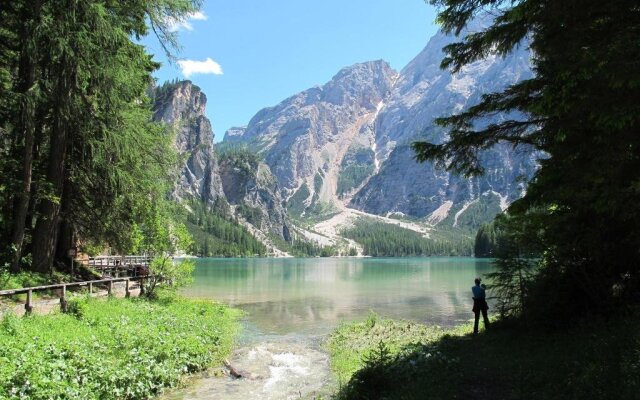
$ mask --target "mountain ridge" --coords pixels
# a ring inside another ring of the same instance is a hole
[[[493,207],[484,220],[504,210],[505,205],[520,197],[525,189],[521,182],[530,178],[537,167],[535,156],[514,152],[506,146],[500,145],[482,155],[489,174],[479,178],[464,178],[436,169],[429,163],[417,164],[409,144],[418,139],[439,143],[446,139],[446,131],[433,125],[434,118],[460,111],[477,102],[483,94],[497,91],[532,75],[529,64],[530,53],[525,45],[513,53],[503,58],[494,55],[466,66],[457,75],[441,70],[442,48],[457,39],[441,32],[431,38],[423,50],[398,73],[382,60],[359,63],[342,69],[328,82],[289,97],[277,105],[259,110],[245,128],[226,132],[224,142],[243,143],[262,155],[285,190],[290,209],[298,218],[327,218],[348,207],[376,215],[405,217],[420,220],[426,224],[448,223],[452,227],[458,227],[461,215],[469,211],[478,212],[476,204],[481,203],[480,208]],[[386,65],[384,80],[373,73],[372,65]],[[477,29],[487,22],[479,21],[468,29]],[[469,224],[470,231],[482,222],[478,220]]]
[[[262,243],[267,245],[268,251],[281,254],[268,239],[269,233],[285,241],[290,241],[290,224],[278,184],[266,165],[260,160],[238,153],[222,155],[216,150],[217,146],[214,142],[214,135],[209,119],[205,116],[206,96],[191,80],[166,82],[152,90],[154,120],[167,125],[175,132],[174,146],[182,162],[178,172],[178,177],[169,194],[170,198],[183,205],[189,214],[195,212],[190,205],[194,200],[197,204],[195,210],[205,209],[207,213],[214,213],[228,223],[241,225],[254,237],[259,230]],[[198,232],[198,236],[207,236],[202,232]]]
[[[236,214],[258,234],[269,232],[286,241],[302,238],[321,244],[363,250],[358,244],[340,234],[361,219],[401,226],[427,238],[435,227],[470,237],[481,224],[490,220],[526,191],[525,182],[537,168],[537,155],[515,151],[501,144],[481,155],[487,174],[481,177],[466,178],[438,169],[429,163],[417,164],[409,144],[417,139],[440,143],[447,138],[447,131],[433,124],[434,118],[458,112],[479,101],[483,94],[493,92],[531,76],[529,49],[523,47],[505,57],[490,56],[464,67],[457,75],[441,70],[442,47],[457,39],[441,32],[431,38],[423,50],[398,73],[384,60],[367,61],[342,68],[327,82],[292,95],[275,105],[259,110],[245,126],[231,128],[225,133],[221,148],[235,148],[256,156],[256,160],[248,170],[228,161],[223,162],[211,151],[209,172],[191,179],[194,170],[201,172],[208,169],[189,164],[195,156],[198,161],[198,130],[194,130],[193,149],[179,182],[194,185],[191,191],[198,193],[198,182],[209,179],[219,197],[228,203]],[[203,95],[194,99],[195,114],[181,119],[199,121],[207,99]],[[496,122],[500,115],[484,123]],[[205,148],[214,147],[202,141]]]

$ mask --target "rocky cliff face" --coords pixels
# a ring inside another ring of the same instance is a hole
[[[209,119],[204,115],[206,104],[206,95],[190,81],[168,83],[155,89],[154,94],[154,119],[171,125],[177,132],[175,146],[181,157],[185,158],[184,165],[180,172],[178,181],[171,193],[171,197],[178,201],[193,199],[200,200],[212,206],[217,201],[228,202],[243,219],[262,232],[271,232],[289,241],[288,219],[277,182],[265,163],[248,163],[230,156],[219,160],[214,150],[214,136]]]
[[[501,206],[494,209],[494,214],[522,195],[524,185],[518,177],[530,178],[536,167],[536,156],[523,151],[516,152],[506,145],[499,145],[483,153],[481,157],[487,172],[484,177],[468,179],[436,169],[430,164],[419,164],[415,162],[409,144],[417,139],[441,144],[446,138],[446,131],[433,125],[434,118],[458,112],[480,101],[482,94],[498,91],[513,83],[531,77],[528,48],[523,46],[505,58],[492,56],[467,66],[454,75],[440,69],[439,64],[443,57],[442,47],[457,39],[440,33],[431,39],[423,51],[403,69],[393,90],[375,123],[376,141],[380,160],[384,160],[379,171],[353,198],[350,205],[355,208],[375,214],[401,213],[415,217],[426,217],[432,222],[436,223],[467,210],[470,205],[485,201],[487,197],[494,197]],[[499,116],[485,123],[496,121],[503,117]],[[478,30],[475,25],[469,30]]]
[[[274,107],[263,109],[251,120],[246,128],[230,130],[225,136],[225,142],[235,143],[242,142],[261,153],[288,197],[298,204],[301,213],[315,205],[335,206],[339,176],[347,154],[356,152],[360,149],[370,149],[375,143],[374,133],[370,128],[384,98],[388,97],[397,75],[385,61],[375,61],[356,65],[343,69],[327,84],[307,90],[288,99]]]
[[[177,200],[198,199],[211,205],[219,198],[224,196],[218,165],[213,149],[213,142],[214,136],[209,119],[204,114],[206,103],[206,96],[200,89],[189,81],[184,81],[173,84],[166,84],[156,89],[154,99],[154,120],[163,122],[172,126],[176,131],[175,146],[181,156],[186,158],[184,166],[180,172],[178,182],[171,193],[171,197]]]
[[[223,156],[220,165],[221,178],[226,198],[230,205],[236,206],[236,213],[262,232],[272,232],[287,241],[291,240],[285,202],[281,195],[277,180],[266,164],[254,158],[231,156]]]
[[[446,132],[433,124],[434,118],[458,112],[478,102],[483,94],[497,91],[511,84],[531,76],[528,49],[524,45],[505,59],[495,56],[473,63],[454,75],[439,68],[443,55],[442,48],[457,38],[439,33],[431,39],[423,51],[398,74],[383,61],[358,64],[342,70],[326,85],[310,89],[286,100],[274,107],[263,109],[251,120],[247,127],[230,130],[225,136],[225,141],[246,143],[261,153],[286,192],[290,209],[303,217],[312,211],[326,211],[326,204],[351,207],[377,215],[401,214],[424,219],[431,223],[461,224],[465,213],[494,215],[520,196],[525,187],[519,177],[529,178],[536,169],[535,157],[525,152],[516,152],[509,147],[499,145],[481,155],[488,174],[480,178],[467,179],[436,169],[432,165],[416,163],[409,143],[419,139],[440,142],[446,139]],[[468,30],[477,30],[479,26],[471,26]]]

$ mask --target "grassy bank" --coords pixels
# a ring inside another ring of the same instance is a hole
[[[73,279],[67,274],[57,272],[52,275],[25,271],[15,274],[0,270],[0,290],[12,289],[16,289],[28,287],[40,286],[73,281]],[[47,291],[38,291],[33,293],[33,298],[36,299],[42,297],[49,297],[55,293],[45,292]],[[9,296],[8,299],[25,301],[26,297],[26,294]],[[6,296],[3,300],[8,298]]]
[[[560,332],[527,331],[521,328],[500,323],[476,337],[470,336],[471,326],[463,326],[448,330],[426,327],[419,324],[370,317],[368,321],[340,327],[329,339],[328,345],[332,358],[332,366],[343,383],[337,399],[588,399],[635,399],[640,391],[640,317],[636,316],[616,320],[591,322],[582,326]]]
[[[82,298],[71,302],[69,314],[35,315],[22,318],[6,314],[0,323],[0,398],[59,399],[67,398],[96,399],[140,399],[152,397],[166,387],[177,386],[184,374],[201,370],[218,362],[229,353],[239,327],[237,320],[239,312],[219,304],[171,297],[165,297],[155,301],[140,299],[114,299],[103,300]]]

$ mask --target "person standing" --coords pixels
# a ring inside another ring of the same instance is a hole
[[[478,331],[479,319],[480,313],[482,313],[485,329],[489,326],[489,322],[487,314],[488,306],[486,299],[485,287],[481,283],[481,279],[476,277],[475,281],[475,286],[472,287],[473,299],[473,311],[475,315],[474,329],[473,334],[477,335]]]

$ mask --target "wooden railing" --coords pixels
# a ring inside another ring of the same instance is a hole
[[[110,278],[97,280],[49,285],[16,289],[0,290],[0,297],[27,293],[27,299],[25,305],[25,311],[30,314],[33,309],[33,292],[43,291],[60,290],[60,305],[63,312],[67,312],[67,301],[66,296],[67,288],[74,287],[88,287],[89,294],[93,294],[93,285],[107,284],[107,293],[111,296],[113,289],[113,284],[117,282],[125,282],[125,296],[130,298],[130,282],[135,281],[140,281],[140,295],[144,295],[144,280],[152,278],[155,279],[162,279],[161,276],[152,276],[125,277],[123,278]]]
[[[148,273],[148,269],[151,259],[146,256],[139,256],[102,256],[89,258],[85,265],[87,265],[103,275],[105,277],[114,277],[118,278],[123,276],[136,277],[140,275],[140,271],[144,271],[142,275]]]
[[[129,264],[142,265],[148,265],[150,261],[150,257],[146,256],[134,255],[129,255],[127,256],[104,256],[90,257],[88,260],[88,264],[91,266],[113,266],[117,264],[117,263],[129,265]]]

